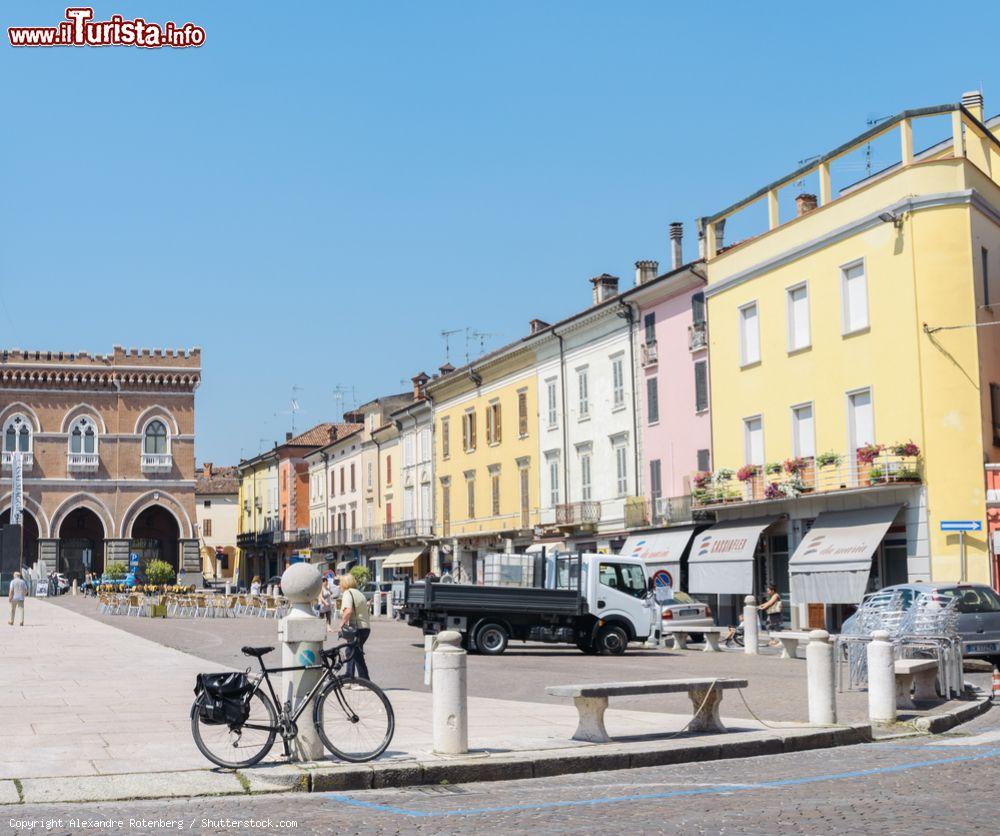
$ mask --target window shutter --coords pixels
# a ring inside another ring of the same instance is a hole
[[[650,425],[659,421],[658,392],[657,377],[652,377],[647,379],[647,420]]]
[[[700,412],[708,409],[708,394],[707,361],[700,361],[695,363],[695,367],[696,411]]]
[[[500,443],[502,439],[501,410],[501,404],[498,403],[494,405],[495,412],[494,423],[494,443]]]
[[[471,411],[468,416],[469,420],[470,436],[470,449],[475,450],[476,446],[476,428],[475,413]]]
[[[462,431],[463,449],[467,451],[470,447],[469,428],[469,415],[465,414],[462,418]]]
[[[692,304],[692,316],[694,324],[698,325],[705,323],[705,296],[703,292],[698,292],[692,296],[691,302]]]

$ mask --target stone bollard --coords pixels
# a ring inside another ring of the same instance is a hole
[[[282,589],[291,606],[288,614],[279,621],[278,635],[282,645],[282,667],[318,664],[326,635],[326,621],[313,614],[312,605],[318,596],[323,580],[315,566],[303,562],[291,565],[282,575]],[[278,695],[282,702],[290,697],[294,710],[308,695],[323,671],[318,670],[288,671],[283,674],[281,690]],[[292,761],[311,761],[323,758],[325,750],[309,715],[309,721],[298,723],[298,736],[292,744]]]
[[[424,637],[424,684],[428,686],[432,686],[433,653],[436,648],[437,635],[427,633]]]
[[[744,653],[755,655],[759,654],[759,630],[758,613],[755,596],[747,595],[744,600],[745,605],[743,610],[744,616]]]
[[[72,583],[71,592],[72,596],[76,596],[78,593],[78,583],[77,579],[73,579]]]
[[[867,647],[869,718],[873,724],[886,724],[894,722],[896,718],[896,697],[893,650],[888,631],[878,630],[872,633],[872,638]]]
[[[456,631],[443,631],[436,636],[437,646],[433,653],[432,703],[433,725],[433,752],[441,754],[464,754],[468,752],[467,688],[466,673],[467,654],[461,647],[461,635]]]
[[[809,640],[806,651],[809,722],[814,725],[831,725],[837,723],[835,683],[835,665],[834,648],[829,639],[829,633],[824,630],[814,630],[809,633]]]
[[[231,595],[232,589],[230,580],[227,580],[225,584],[225,595],[227,596]]]

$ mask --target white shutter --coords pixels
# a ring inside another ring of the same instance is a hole
[[[850,416],[850,425],[853,449],[874,443],[874,427],[871,394],[870,389],[854,393],[849,396]]]
[[[759,328],[758,311],[756,303],[744,307],[740,310],[741,320],[741,358],[743,366],[760,361]]]
[[[794,350],[806,347],[810,344],[809,309],[807,288],[804,284],[789,291],[789,349]]]
[[[845,331],[850,332],[865,328],[869,325],[868,314],[867,283],[865,273],[862,265],[856,265],[847,269],[844,274]]]
[[[764,464],[764,452],[762,419],[759,417],[748,419],[745,420],[745,441],[746,463],[760,465]]]
[[[798,457],[808,458],[815,455],[814,426],[812,405],[807,405],[793,409],[793,438],[795,447],[794,454]]]

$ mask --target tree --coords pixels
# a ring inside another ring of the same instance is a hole
[[[350,571],[350,573],[354,578],[357,584],[358,588],[363,588],[364,585],[370,581],[371,576],[367,567],[361,566],[355,566]]]
[[[111,581],[118,581],[124,579],[127,574],[127,567],[125,563],[117,561],[114,561],[107,564],[105,568],[104,573]]]
[[[149,561],[145,568],[145,573],[149,582],[155,585],[165,585],[174,582],[176,575],[175,571],[172,565],[164,560],[154,559]]]

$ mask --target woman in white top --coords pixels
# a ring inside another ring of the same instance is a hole
[[[259,576],[254,576],[250,585],[250,594],[255,597],[260,596],[261,592],[261,581]]]

